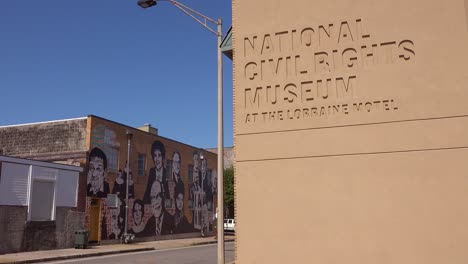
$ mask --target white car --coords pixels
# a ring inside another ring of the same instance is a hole
[[[235,230],[235,220],[233,219],[224,219],[224,231],[229,231],[234,232]]]

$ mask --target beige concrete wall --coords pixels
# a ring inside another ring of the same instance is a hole
[[[468,263],[468,165],[468,21],[466,0],[441,1],[367,0],[298,0],[286,1],[256,0],[234,0],[233,4],[234,82],[234,125],[235,142],[237,263],[461,263]]]

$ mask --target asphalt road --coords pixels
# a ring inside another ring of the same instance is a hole
[[[211,244],[209,245],[205,245],[174,249],[149,251],[114,255],[88,258],[78,259],[74,259],[63,261],[45,262],[51,264],[67,263],[88,264],[121,264],[133,263],[136,264],[154,263],[161,264],[217,264],[217,244]],[[233,262],[234,260],[234,242],[225,243],[225,257],[226,263]]]

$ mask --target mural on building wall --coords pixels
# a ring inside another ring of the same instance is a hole
[[[103,198],[101,204],[100,239],[120,239],[124,233],[126,190],[127,173],[129,182],[128,197],[128,233],[133,234],[137,237],[154,236],[182,233],[208,231],[213,221],[213,196],[216,192],[215,186],[216,176],[208,167],[207,160],[196,150],[191,158],[187,158],[189,164],[188,168],[181,166],[183,158],[179,150],[174,150],[168,154],[165,145],[157,140],[148,146],[151,158],[148,162],[150,168],[146,172],[147,178],[145,182],[139,182],[136,188],[131,169],[127,172],[126,161],[121,167],[117,164],[114,172],[110,172],[108,165],[107,151],[111,151],[118,156],[119,151],[118,144],[110,140],[103,142],[94,140],[100,145],[93,145],[88,160],[88,186],[87,190],[88,200],[94,198]],[[105,201],[108,194],[115,194],[119,200],[116,208],[108,207]],[[100,130],[109,130],[101,126]]]
[[[163,185],[160,181],[156,180],[152,183],[150,192],[151,206],[151,211],[152,215],[148,220],[145,227],[144,233],[148,235],[154,235],[156,236],[170,234],[174,233],[174,220],[173,216],[166,211],[165,204],[166,200],[164,196],[165,195]]]
[[[126,198],[126,182],[127,176],[126,165],[125,163],[125,167],[123,170],[119,169],[117,176],[114,182],[111,194],[115,194],[119,197],[118,198],[122,200]],[[128,194],[129,199],[134,198],[134,187],[133,176],[131,171],[131,169],[128,177],[129,185],[128,189],[129,195]]]
[[[184,189],[184,184],[183,179],[181,173],[181,156],[179,152],[175,151],[172,156],[172,168],[171,172],[172,176],[171,179],[173,183],[173,187],[172,189],[171,196],[170,194],[172,200],[175,201],[177,197],[177,193]]]
[[[211,178],[212,184],[212,191],[213,195],[217,194],[217,183],[218,185],[217,180],[218,180],[217,177],[217,173],[214,169],[212,172]]]
[[[175,189],[175,203],[176,207],[174,215],[174,229],[175,233],[180,233],[193,232],[194,230],[193,226],[190,224],[187,218],[183,213],[184,211],[184,207],[185,189],[184,185],[181,185]]]
[[[201,203],[202,197],[201,185],[199,179],[200,175],[199,168],[199,155],[198,151],[193,153],[193,157],[192,178],[191,176],[192,181],[190,185],[189,204],[193,212],[193,218],[192,216],[194,228],[201,229],[201,211],[202,205]]]
[[[118,208],[115,208],[109,209],[111,218],[111,227],[108,233],[110,233],[107,238],[108,239],[117,239],[121,238],[121,237],[124,232],[125,209],[125,205],[121,204]]]
[[[93,148],[89,154],[88,163],[87,192],[87,196],[102,198],[106,198],[109,191],[109,185],[105,178],[106,173],[107,169],[107,158],[103,151],[98,148]]]
[[[209,230],[209,226],[213,209],[213,197],[214,193],[212,187],[212,178],[208,169],[206,158],[197,151],[193,153],[193,165],[191,168],[192,174],[190,186],[189,203],[190,207],[193,211],[193,228],[205,231]],[[199,165],[201,162],[201,170]]]
[[[120,146],[119,142],[116,140],[116,136],[115,132],[109,129],[102,125],[98,125],[93,128],[91,135],[91,146],[100,148],[104,152],[106,153],[108,164],[107,163],[108,172],[117,172],[118,168],[118,150]]]
[[[144,196],[143,201],[147,204],[151,203],[151,199],[150,195],[152,186],[155,181],[159,181],[163,187],[161,191],[164,198],[165,199],[171,198],[169,196],[168,185],[167,172],[164,166],[165,158],[166,151],[164,145],[159,141],[155,141],[151,147],[151,155],[153,163],[153,167],[150,168],[146,190]]]
[[[131,228],[129,232],[130,233],[135,235],[135,237],[142,237],[146,234],[144,232],[145,226],[145,222],[143,221],[145,214],[145,209],[144,211],[145,206],[142,200],[138,199],[136,199],[133,204],[132,209],[132,215],[133,223]]]

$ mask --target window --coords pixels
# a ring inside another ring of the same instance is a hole
[[[146,155],[141,153],[139,153],[138,156],[138,176],[145,176],[146,166]]]
[[[30,213],[30,221],[47,221],[54,220],[53,217],[54,213],[53,211],[54,207],[53,202],[54,204],[54,182],[52,181],[34,180],[32,186]]]

